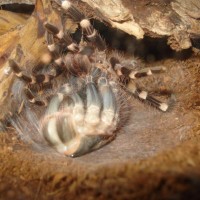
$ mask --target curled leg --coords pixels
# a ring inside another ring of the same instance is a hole
[[[92,76],[88,76],[90,77],[87,77],[86,91],[87,97],[87,103],[85,119],[85,123],[89,125],[90,126],[96,126],[100,121],[100,116],[101,104],[100,97],[96,88],[95,84],[94,84]]]
[[[81,155],[99,148],[114,139],[116,130],[118,126],[118,115],[119,105],[116,99],[116,94],[117,90],[113,91],[108,79],[104,76],[100,76],[97,80],[98,84],[94,81],[92,75],[86,76],[86,84],[81,91],[73,92],[68,83],[62,86],[59,93],[52,98],[48,106],[44,117],[41,123],[41,132],[47,142],[59,152],[73,157]]]
[[[52,146],[59,152],[61,152],[65,151],[66,147],[65,146],[62,142],[60,137],[59,136],[57,126],[58,112],[60,104],[61,103],[63,99],[63,95],[59,93],[60,94],[55,95],[50,102],[48,107],[46,111],[46,117],[42,120],[41,125],[41,131],[46,141]]]
[[[113,130],[116,129],[116,125],[115,121],[117,120],[117,104],[115,95],[112,90],[108,80],[106,77],[100,77],[98,80],[98,85],[99,89],[102,99],[103,109],[102,107],[101,117],[100,132],[105,132],[108,134],[112,134]]]

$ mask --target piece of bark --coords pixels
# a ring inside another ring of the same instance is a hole
[[[200,12],[200,1],[196,0],[176,0],[172,1],[162,0],[156,0],[152,1],[146,0],[141,1],[133,0],[135,1],[129,0],[81,0],[90,5],[95,12],[95,14],[113,26],[126,32],[129,34],[134,36],[139,39],[143,38],[145,34],[154,37],[169,37],[169,44],[177,50],[187,49],[192,46],[191,40],[194,36],[200,37],[200,22],[199,18]],[[170,39],[174,37],[174,40]]]
[[[30,16],[22,14],[17,14],[12,12],[1,10],[0,11],[0,27],[1,25],[0,31],[0,35],[6,34],[6,33],[12,29],[14,29],[19,25],[23,26],[28,18]]]
[[[133,35],[138,39],[142,39],[144,35],[148,35],[152,37],[168,37],[168,43],[172,49],[179,51],[183,49],[189,49],[192,45],[191,39],[200,37],[200,0],[152,0],[154,1],[146,0],[140,1],[136,0],[132,1],[133,0],[81,0],[94,10],[93,15],[96,16],[110,24],[111,26],[121,30],[131,35]],[[5,1],[0,1],[0,5],[12,3],[17,3],[34,4],[35,0],[7,0]]]
[[[35,4],[35,0],[0,0],[0,5],[11,4],[17,3],[18,4],[27,4],[34,5]]]
[[[10,110],[15,111],[13,107],[12,108],[11,91],[12,83],[15,77],[12,72],[10,68],[8,63],[8,59],[16,59],[20,48],[21,59],[18,60],[21,68],[29,67],[30,68],[37,64],[41,59],[44,54],[48,52],[48,50],[45,43],[45,39],[44,34],[45,34],[45,30],[43,26],[44,21],[47,20],[55,24],[59,27],[61,27],[61,23],[60,19],[57,14],[53,11],[51,7],[50,2],[42,1],[38,0],[36,6],[35,11],[29,19],[24,22],[24,20],[19,20],[13,24],[18,26],[12,31],[13,23],[7,19],[7,29],[11,29],[8,32],[0,36],[1,41],[0,54],[0,106],[2,109],[0,115],[0,120],[4,120],[6,116]],[[5,14],[11,18],[15,15],[7,11],[2,11],[7,13]],[[0,26],[2,26],[4,22],[2,19]]]
[[[133,16],[130,12],[123,4],[121,0],[108,0],[110,1],[98,0],[94,1],[88,0],[82,0],[85,2],[89,5],[95,10],[93,11],[97,11],[101,14],[100,16],[108,22],[113,27],[117,28],[126,32],[137,37],[139,39],[143,38],[144,34],[144,32],[140,25],[137,23],[135,21]]]

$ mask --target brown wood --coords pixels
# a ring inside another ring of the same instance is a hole
[[[169,37],[169,43],[172,47],[174,49],[178,50],[190,48],[192,46],[191,42],[191,38],[196,37],[200,37],[200,0],[176,0],[172,1],[168,0],[156,0],[152,1],[146,0],[139,1],[135,0],[93,0],[82,0],[85,2],[95,10],[95,13],[98,15],[111,25],[111,26],[124,31],[131,35],[133,35],[137,38],[140,39],[144,37],[144,35],[149,35],[153,37]]]

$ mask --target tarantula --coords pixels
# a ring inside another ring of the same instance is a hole
[[[34,68],[31,77],[27,73],[21,70],[19,64],[14,60],[9,60],[10,66],[17,77],[25,83],[24,93],[26,97],[25,100],[29,104],[35,104],[41,107],[39,116],[39,130],[45,141],[59,152],[65,155],[75,157],[92,151],[101,147],[115,138],[117,130],[122,127],[123,121],[126,117],[123,111],[124,107],[128,107],[127,101],[124,97],[129,93],[141,100],[149,102],[153,106],[164,112],[168,110],[168,104],[161,102],[148,94],[149,93],[138,88],[133,80],[135,79],[166,71],[165,67],[155,67],[136,70],[137,60],[131,61],[122,59],[114,53],[109,53],[106,49],[106,44],[97,31],[91,24],[90,20],[83,14],[68,0],[60,1],[56,1],[62,12],[80,25],[84,42],[76,43],[64,29],[59,30],[54,23],[52,24],[47,21],[43,24],[46,30],[46,38],[47,46],[53,57],[53,61],[49,64]],[[46,91],[38,95],[38,88],[42,88]]]

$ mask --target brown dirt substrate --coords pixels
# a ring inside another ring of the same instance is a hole
[[[0,133],[0,199],[91,199],[199,199],[200,193],[200,174],[199,170],[200,166],[200,112],[199,94],[200,82],[199,76],[200,72],[200,59],[199,55],[194,55],[183,61],[176,59],[168,59],[159,63],[155,63],[155,65],[163,64],[168,69],[166,74],[146,79],[138,83],[142,86],[144,84],[148,90],[153,90],[165,89],[172,90],[175,95],[176,101],[174,106],[168,113],[164,114],[134,99],[130,106],[133,110],[129,122],[120,132],[115,140],[103,148],[81,157],[75,159],[64,157],[49,149],[40,151],[25,144],[14,134],[12,130],[7,133]]]

